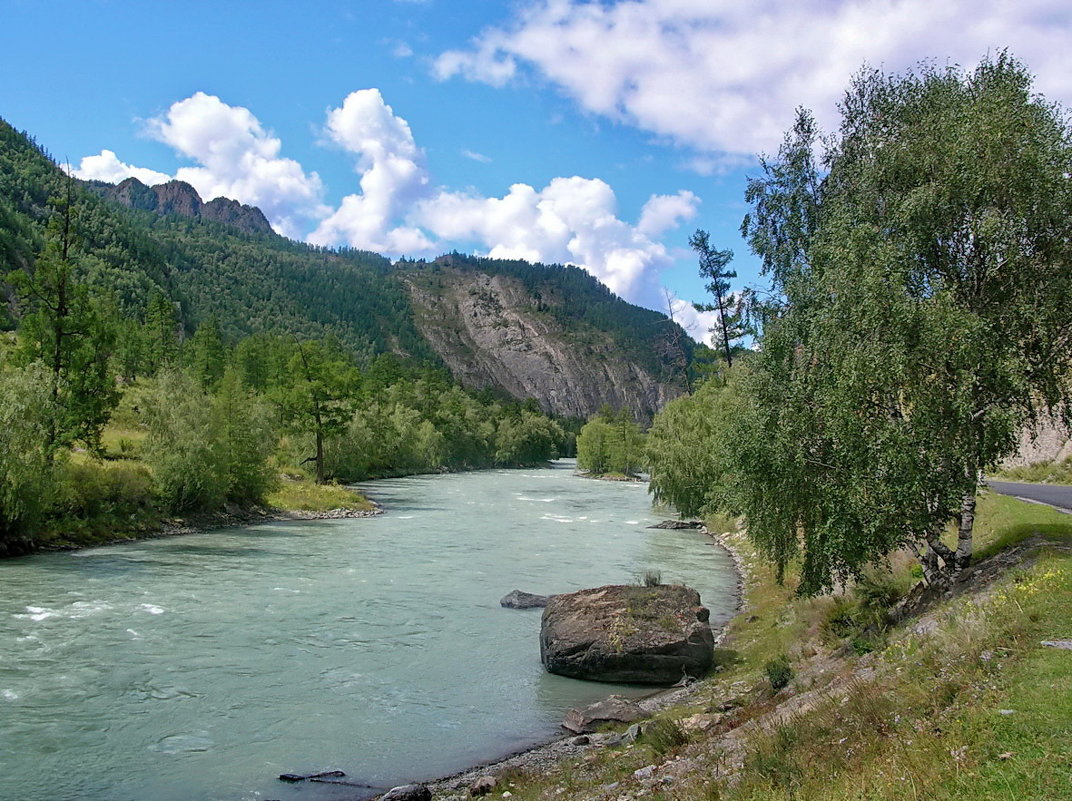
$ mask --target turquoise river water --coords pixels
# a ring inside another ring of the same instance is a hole
[[[565,710],[623,689],[547,675],[539,661],[540,610],[503,610],[498,599],[514,588],[544,594],[634,580],[646,569],[660,569],[663,579],[696,587],[717,625],[732,613],[734,580],[729,556],[697,532],[646,529],[660,518],[651,511],[645,485],[587,480],[573,475],[570,461],[550,469],[485,472],[385,480],[364,487],[388,512],[373,519],[274,523],[0,562],[0,797],[27,801],[263,801],[267,799],[322,801],[356,797],[354,788],[278,783],[278,773],[341,769],[353,780],[381,787],[443,775],[553,736]]]

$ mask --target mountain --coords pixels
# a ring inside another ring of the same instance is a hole
[[[578,296],[563,287],[566,270],[587,289],[593,289],[591,277],[577,268],[531,266],[523,263],[473,259],[452,255],[402,271],[402,279],[410,293],[416,325],[442,361],[462,384],[473,388],[500,387],[515,397],[537,397],[545,411],[568,417],[588,417],[606,403],[615,408],[627,407],[644,420],[682,390],[668,380],[668,369],[652,356],[670,322],[663,316],[613,298],[602,301],[627,316],[639,318],[631,337],[610,328],[570,317],[573,310],[593,307],[580,304]],[[531,287],[515,272],[521,263],[541,280]]]
[[[638,419],[648,420],[665,402],[683,391],[682,367],[699,347],[663,315],[625,302],[580,268],[477,258],[454,253],[429,262],[403,260],[396,263],[368,251],[317,248],[276,235],[259,209],[221,197],[205,203],[191,185],[175,180],[151,188],[131,177],[118,185],[76,181],[75,216],[82,278],[99,292],[111,294],[126,315],[142,320],[151,294],[160,291],[175,303],[187,334],[206,320],[213,319],[231,341],[256,332],[287,332],[299,337],[334,338],[353,352],[358,364],[367,364],[379,353],[393,353],[412,361],[445,366],[465,387],[500,390],[520,399],[533,397],[546,412],[587,418],[604,404],[628,408]],[[0,272],[29,268],[43,247],[46,223],[67,182],[61,170],[33,140],[0,120]],[[19,315],[6,289],[11,322]]]
[[[268,221],[259,208],[241,204],[234,200],[218,197],[204,204],[195,189],[190,184],[175,180],[151,187],[146,186],[136,178],[131,177],[116,185],[95,181],[90,183],[102,197],[130,208],[221,222],[248,233],[271,233],[272,229]]]

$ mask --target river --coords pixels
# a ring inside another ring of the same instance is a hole
[[[728,555],[696,532],[646,529],[656,521],[644,485],[582,479],[563,461],[551,469],[484,472],[384,480],[363,487],[388,513],[371,519],[274,523],[0,562],[0,796],[26,801],[253,801],[264,799],[319,801],[354,797],[353,788],[279,783],[277,773],[341,769],[353,780],[380,787],[443,775],[553,736],[565,710],[623,689],[547,675],[539,662],[540,610],[503,610],[497,600],[514,588],[543,594],[635,580],[645,569],[660,569],[664,580],[695,586],[716,623],[731,615],[735,579]]]

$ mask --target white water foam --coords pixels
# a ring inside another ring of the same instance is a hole
[[[31,605],[25,606],[25,614],[15,614],[14,617],[18,619],[27,619],[35,622],[39,622],[53,618],[80,619],[95,615],[111,608],[109,604],[98,600],[92,601],[81,601],[75,602],[64,608],[60,609]]]
[[[0,694],[3,699],[12,702],[18,700],[19,697],[17,693],[12,690],[8,689],[4,689]]]
[[[49,618],[58,616],[59,613],[55,610],[42,607],[32,606],[25,606],[26,614],[15,614],[14,617],[18,619],[28,619],[38,623]]]
[[[150,614],[155,615],[159,615],[164,613],[165,609],[156,605],[147,603],[139,604],[139,608]]]

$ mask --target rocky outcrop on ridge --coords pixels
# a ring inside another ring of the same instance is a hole
[[[543,614],[540,637],[541,660],[549,672],[576,678],[608,682],[671,685],[687,677],[697,678],[705,674],[712,664],[714,639],[709,623],[709,610],[701,605],[699,594],[691,588],[675,585],[648,587],[629,585],[611,585],[555,596],[550,600]]]
[[[101,192],[106,198],[135,209],[226,223],[248,233],[272,233],[272,228],[260,209],[231,199],[219,197],[204,203],[194,187],[184,181],[173,180],[150,188],[137,179],[131,177],[114,186],[100,185]]]

